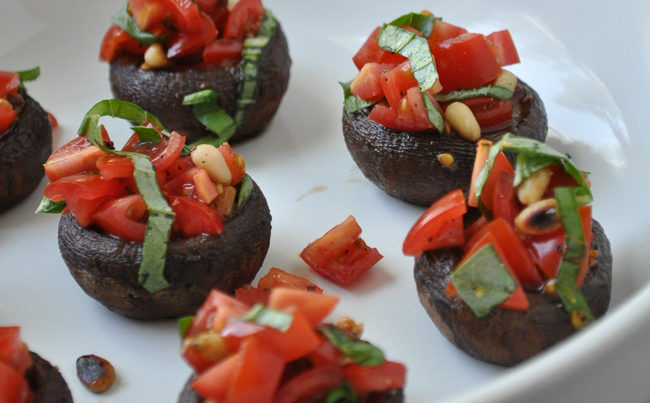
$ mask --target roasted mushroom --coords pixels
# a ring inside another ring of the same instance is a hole
[[[15,117],[9,128],[0,132],[0,212],[7,209],[26,197],[37,187],[43,176],[43,164],[52,150],[52,133],[48,115],[36,101],[22,88],[15,88],[6,99],[0,98],[0,103],[8,102],[16,113]],[[0,93],[5,92],[1,88]]]
[[[33,393],[33,398],[32,403],[72,403],[73,401],[71,393],[64,379],[58,369],[47,361],[34,352],[29,352],[32,359],[32,366],[25,372],[25,377]]]

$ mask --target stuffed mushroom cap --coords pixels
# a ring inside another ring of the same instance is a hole
[[[26,371],[25,378],[33,394],[32,403],[70,403],[73,401],[71,393],[64,379],[58,369],[47,361],[34,352],[30,352],[32,364]]]

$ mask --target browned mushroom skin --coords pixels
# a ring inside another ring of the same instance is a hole
[[[33,393],[32,403],[69,403],[73,402],[71,393],[64,379],[58,369],[34,352],[29,352],[32,359],[32,364],[27,370],[24,377]]]
[[[230,115],[234,113],[242,79],[241,63],[232,66],[204,68],[184,65],[169,69],[141,70],[142,57],[124,53],[119,55],[110,64],[110,80],[112,92],[115,98],[132,102],[139,105],[144,109],[157,116],[167,129],[177,131],[187,136],[187,142],[193,142],[202,137],[215,134],[206,129],[193,115],[192,106],[185,106],[181,104],[185,95],[207,89],[214,89],[218,95],[217,103]],[[260,56],[258,70],[259,76],[258,89],[254,104],[247,110],[245,121],[228,141],[233,143],[259,134],[272,119],[278,108],[288,85],[291,62],[286,38],[279,24],[268,45],[264,47]]]
[[[369,393],[361,402],[364,403],[400,403],[404,402],[404,398],[403,389],[393,389]],[[190,384],[196,379],[196,375],[192,375],[185,384],[178,398],[178,403],[203,403],[207,401],[197,394]],[[316,403],[323,400],[321,399],[315,399],[304,403]]]
[[[203,302],[211,289],[216,288],[231,294],[243,284],[251,282],[262,264],[269,246],[271,227],[271,217],[266,200],[258,186],[254,183],[254,188],[234,218],[227,222],[221,234],[211,236],[203,235],[185,239],[173,240],[169,242],[164,274],[171,287],[152,293],[147,292],[138,282],[138,272],[142,251],[142,243],[125,242],[94,229],[81,227],[71,214],[63,215],[59,223],[59,247],[64,260],[74,278],[88,295],[102,303],[109,309],[125,316],[140,319],[157,319],[175,317],[194,313]]]
[[[504,366],[512,366],[550,347],[574,333],[569,316],[564,309],[558,297],[553,297],[543,292],[526,292],[531,307],[525,311],[495,309],[486,317],[478,319],[460,297],[447,297],[445,292],[451,273],[462,257],[462,250],[458,247],[426,252],[415,260],[414,274],[420,301],[439,330],[456,346],[470,355],[484,361]],[[595,317],[600,317],[607,311],[611,293],[612,257],[609,243],[600,224],[594,220],[592,226],[594,237],[592,248],[598,250],[597,264],[588,270],[581,290]]]
[[[428,206],[445,194],[457,188],[468,190],[476,152],[476,144],[461,138],[458,133],[442,134],[434,130],[416,131],[401,131],[388,128],[367,118],[370,109],[366,108],[350,115],[343,109],[343,134],[348,149],[354,160],[364,175],[371,181],[390,195],[410,203]],[[482,138],[496,142],[507,132],[541,141],[545,140],[547,132],[547,119],[543,103],[535,91],[524,82],[520,81],[512,99],[513,117],[511,124],[496,131],[482,134]],[[437,157],[445,152],[454,156],[454,163],[448,167],[438,162]]]
[[[44,174],[43,165],[52,151],[52,133],[48,115],[37,102],[21,89],[17,95],[10,97],[9,101],[17,112],[15,121],[5,134],[0,135],[0,212],[9,208],[28,196],[38,185]]]

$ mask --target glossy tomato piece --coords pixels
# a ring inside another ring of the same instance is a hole
[[[458,189],[447,194],[431,205],[418,219],[411,228],[404,241],[403,246],[403,254],[419,257],[424,251],[446,247],[457,246],[462,246],[464,241],[462,217],[467,212],[467,207],[462,190]]]
[[[190,55],[194,53],[203,51],[204,47],[216,39],[218,34],[216,26],[210,17],[204,13],[200,13],[200,30],[193,32],[182,31],[172,34],[167,43],[168,48],[167,53],[167,58],[181,57]]]
[[[139,28],[153,33],[154,32],[158,33],[162,27],[164,22],[170,17],[170,11],[163,1],[157,0],[129,0],[129,5],[128,10]]]
[[[329,366],[318,367],[309,369],[296,375],[283,384],[277,392],[274,398],[274,403],[292,403],[309,401],[317,396],[323,396],[329,391],[339,386],[344,379],[342,370],[336,365],[327,365]]]
[[[177,159],[168,167],[166,171],[166,175],[167,181],[173,179],[181,174],[186,171],[194,167],[194,165],[192,161],[191,156],[184,156]]]
[[[194,196],[196,189],[195,190],[194,175],[201,169],[193,166],[190,168],[185,170],[180,174],[172,179],[167,181],[162,187],[163,192],[168,195],[185,196]]]
[[[367,63],[371,62],[396,64],[401,63],[407,60],[405,57],[398,54],[387,51],[379,47],[377,40],[382,27],[376,27],[361,47],[353,57],[353,61],[359,70]]]
[[[201,13],[194,1],[182,0],[158,0],[169,12],[172,23],[178,31],[186,33],[199,33],[202,28]]]
[[[495,57],[498,64],[502,66],[519,63],[520,61],[516,47],[508,29],[494,32],[486,36],[486,38]]]
[[[362,230],[353,216],[349,216],[341,223],[335,226],[320,238],[311,243],[301,251],[300,256],[315,272],[336,283],[344,285],[356,280],[378,262],[383,256],[374,248],[369,248],[359,236]]]
[[[133,194],[109,201],[100,206],[93,214],[93,221],[105,232],[118,237],[126,241],[143,242],[146,230],[146,221],[147,207],[142,197],[138,194]]]
[[[381,102],[375,105],[368,116],[368,118],[384,126],[397,130],[416,131],[429,129],[433,127],[432,123],[429,121],[428,116],[422,95],[418,87],[412,87],[407,90],[405,95],[400,100],[399,107],[395,108],[391,107],[385,103]],[[434,105],[437,103],[433,99]]]
[[[241,39],[225,38],[219,38],[221,39],[216,39],[206,45],[203,51],[203,61],[206,63],[213,64],[220,63],[227,60],[231,60],[235,61],[240,59],[242,55],[243,43]]]
[[[27,345],[20,340],[20,328],[16,326],[7,326],[3,327],[0,327],[0,362],[4,363],[15,370],[20,374],[24,374],[25,370],[32,364],[32,362]]]
[[[482,189],[480,199],[487,210],[492,211],[494,206],[495,195],[497,191],[496,187],[503,172],[506,172],[511,175],[514,175],[514,170],[504,153],[499,153],[494,161],[492,169]]]
[[[169,138],[162,137],[160,141],[153,142],[139,143],[132,147],[131,151],[142,153],[148,155],[157,173],[158,172],[162,172],[168,169],[180,155],[183,149],[185,142],[185,137],[175,131],[171,133]]]
[[[216,184],[214,183],[205,169],[200,169],[200,167],[192,177],[193,182],[195,187],[195,191],[198,199],[206,204],[210,204],[218,197],[220,193]]]
[[[271,328],[265,328],[251,337],[255,338],[261,341],[280,356],[285,362],[289,362],[305,355],[316,348],[321,344],[321,340],[318,334],[314,331],[313,326],[310,321],[304,316],[299,308],[293,306],[283,310],[294,317],[288,330],[284,332]],[[311,293],[315,296],[323,297],[323,295]],[[274,290],[271,295],[273,297]]]
[[[133,176],[134,166],[132,161],[127,157],[116,155],[108,154],[100,156],[97,160],[96,166],[99,171],[101,176],[103,179],[126,178],[130,178]]]
[[[265,305],[268,303],[268,299],[270,294],[270,289],[264,289],[266,288],[252,286],[251,284],[245,284],[235,290],[235,298],[240,301],[250,306],[252,306],[258,303]]]
[[[536,265],[548,280],[556,277],[558,268],[561,264],[566,245],[565,234],[562,227],[557,230],[547,234],[529,236],[526,242],[532,258]]]
[[[322,294],[323,290],[315,284],[304,278],[287,272],[277,267],[272,267],[266,275],[259,279],[258,283],[258,287],[262,289],[268,289],[281,288],[279,287],[310,291]]]
[[[417,81],[413,75],[409,62],[407,61],[396,66],[390,70],[382,72],[380,83],[383,92],[389,105],[393,108],[397,108],[400,106],[401,100],[406,94],[406,92],[409,88],[418,86]]]
[[[232,317],[240,317],[246,313],[250,308],[247,304],[237,300],[231,296],[217,290],[213,290],[206,299],[195,315],[186,333],[186,337],[194,336],[206,330],[213,330],[220,332],[228,319]]]
[[[515,199],[515,193],[513,185],[514,173],[504,170],[499,173],[494,189],[492,205],[492,215],[496,218],[502,218],[509,223],[513,223],[518,211],[517,203]]]
[[[435,44],[460,35],[468,32],[466,29],[449,23],[444,21],[440,19],[436,19],[434,23],[433,29],[431,34],[428,39],[431,48]]]
[[[510,100],[501,100],[490,97],[477,97],[460,101],[467,105],[473,113],[482,130],[486,130],[488,131],[492,128],[497,128],[508,122],[512,119],[512,104]]]
[[[6,132],[11,126],[16,116],[16,112],[13,107],[11,103],[10,103],[4,99],[0,99],[0,135]]]
[[[192,388],[203,397],[218,402],[225,402],[228,398],[228,392],[235,373],[241,364],[242,360],[241,354],[237,353],[227,357],[213,366],[209,367],[204,371],[201,371],[199,376],[192,382]]]
[[[101,61],[112,62],[117,54],[122,51],[126,51],[130,53],[140,55],[145,53],[146,46],[133,39],[128,33],[116,25],[112,25],[105,34],[102,41],[100,49],[99,58]]]
[[[406,374],[406,367],[400,363],[391,361],[387,361],[379,365],[373,366],[364,366],[353,363],[344,365],[342,368],[345,378],[350,384],[357,394],[362,394],[367,392],[388,390],[391,389],[403,388],[405,384]]]
[[[197,236],[202,234],[213,235],[221,233],[224,228],[224,221],[220,214],[215,210],[209,206],[199,201],[180,196],[168,195],[169,204],[175,212],[174,225],[174,229],[183,234],[184,237],[190,237]]]
[[[258,31],[261,25],[264,15],[264,9],[261,0],[239,0],[231,10],[227,20],[223,35],[224,38],[232,38],[243,39],[249,36],[254,36]]]
[[[350,84],[350,92],[364,100],[371,101],[378,101],[384,97],[383,87],[381,82],[383,73],[390,70],[394,65],[370,62],[365,64]]]
[[[231,173],[231,180],[230,185],[234,186],[241,182],[245,174],[245,160],[239,154],[235,153],[229,143],[225,142],[218,147],[218,151],[220,152],[224,159]]]
[[[444,93],[464,88],[476,88],[487,84],[497,78],[501,74],[501,69],[487,41],[483,35],[472,33],[466,33],[436,44],[432,49]]]
[[[476,197],[475,184],[480,173],[483,169],[489,156],[489,153],[493,143],[488,140],[481,139],[477,143],[476,152],[468,194],[467,205],[473,207],[478,207],[478,201]]]
[[[20,83],[20,75],[16,72],[0,71],[0,98],[5,98],[10,95],[17,93]]]
[[[335,296],[322,294],[299,289],[281,288],[274,288],[271,292],[268,303],[268,308],[279,310],[287,310],[296,307],[312,326],[315,326],[323,320],[334,308],[338,302],[339,298]]]
[[[0,402],[15,403],[29,403],[32,399],[32,393],[27,382],[23,376],[14,369],[2,362],[0,362]]]
[[[83,172],[96,170],[96,165],[98,158],[108,154],[93,144],[84,136],[80,136],[75,138],[52,153],[44,165],[45,173],[50,181],[55,181],[63,177]]]

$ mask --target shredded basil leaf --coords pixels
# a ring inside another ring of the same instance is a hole
[[[137,153],[112,150],[103,144],[99,122],[100,116],[111,116],[133,121],[141,124],[145,122],[159,122],[157,118],[136,105],[125,101],[111,100],[103,100],[96,104],[86,115],[79,130],[80,135],[86,135],[91,142],[110,154],[125,156],[132,160],[134,167],[133,176],[139,191],[145,201],[149,214],[138,275],[140,284],[148,291],[152,293],[168,287],[169,285],[164,276],[165,261],[169,237],[174,217],[174,213],[162,194],[158,185],[155,170],[147,155]]]
[[[278,330],[285,333],[290,327],[293,321],[293,316],[288,313],[268,308],[258,302],[240,319],[251,322]]]
[[[444,129],[445,122],[444,117],[440,112],[436,106],[431,100],[425,93],[421,92],[421,95],[424,102],[425,107],[427,111],[427,115],[429,120],[440,133],[442,133]]]
[[[127,1],[117,14],[113,15],[111,19],[113,23],[121,28],[131,36],[132,38],[141,43],[149,45],[158,42],[162,39],[147,31],[140,29],[131,15],[128,10],[129,2]]]
[[[555,197],[557,201],[558,214],[566,235],[566,249],[556,277],[555,289],[561,300],[566,311],[572,315],[578,315],[582,320],[572,322],[575,328],[579,328],[593,321],[594,317],[577,284],[577,280],[582,263],[586,257],[586,242],[580,215],[578,209],[579,205],[577,199],[579,195],[577,188],[564,188],[555,188]]]
[[[405,14],[393,20],[390,24],[398,27],[407,26],[411,27],[417,30],[423,34],[423,36],[427,37],[431,35],[434,25],[435,21],[435,17],[418,13],[412,13]]]
[[[35,213],[47,213],[56,214],[60,213],[64,210],[66,206],[66,202],[62,201],[56,202],[51,200],[44,196],[43,198],[37,207]]]
[[[238,196],[237,195],[236,208],[238,212],[243,205],[245,201],[249,196],[253,190],[253,182],[249,175],[245,174],[242,179],[239,185]]]
[[[343,381],[341,385],[338,387],[329,391],[326,395],[324,399],[324,403],[357,403],[358,401],[356,394],[348,382]]]
[[[24,82],[32,81],[36,79],[40,76],[40,68],[41,67],[37,66],[36,67],[29,69],[17,71],[18,74],[22,85],[23,81]]]
[[[328,324],[318,326],[318,329],[336,348],[358,364],[366,366],[375,366],[384,363],[385,359],[382,351],[375,346],[365,341],[357,340],[352,339],[341,329],[334,325]]]
[[[452,273],[451,280],[459,295],[477,317],[481,318],[487,315],[497,306],[511,295],[516,290],[516,283],[492,244],[486,244],[471,256]]]
[[[187,95],[183,98],[182,105],[195,105],[203,103],[212,103],[217,101],[217,95],[215,91],[211,89],[207,89],[196,92]]]
[[[179,318],[177,322],[179,334],[181,338],[184,337],[188,330],[194,317],[193,315],[188,315],[190,316],[184,316]]]
[[[367,107],[373,106],[376,102],[364,100],[357,96],[351,93],[350,88],[350,82],[345,83],[340,81],[339,83],[344,92],[344,106],[347,113],[350,114]]]
[[[504,100],[510,99],[514,93],[514,91],[504,87],[493,85],[488,85],[471,89],[462,89],[446,93],[435,94],[435,99],[439,102],[447,102],[456,101],[483,96],[488,96],[499,99]]]
[[[160,133],[156,130],[150,127],[140,126],[134,126],[130,128],[138,135],[139,141],[144,142],[159,142],[161,137],[160,138]]]
[[[263,49],[269,42],[275,33],[278,24],[276,19],[270,11],[265,10],[265,14],[258,32],[255,37],[246,39],[244,42],[242,52],[241,70],[243,75],[234,116],[234,121],[237,127],[244,123],[247,110],[254,103],[258,88],[259,62],[259,58]]]
[[[182,105],[192,105],[194,116],[209,130],[217,135],[216,139],[210,137],[200,140],[193,145],[204,143],[209,143],[217,146],[228,140],[235,132],[237,127],[233,119],[217,103],[217,95],[215,91],[211,89],[208,89],[189,94],[184,97]]]

